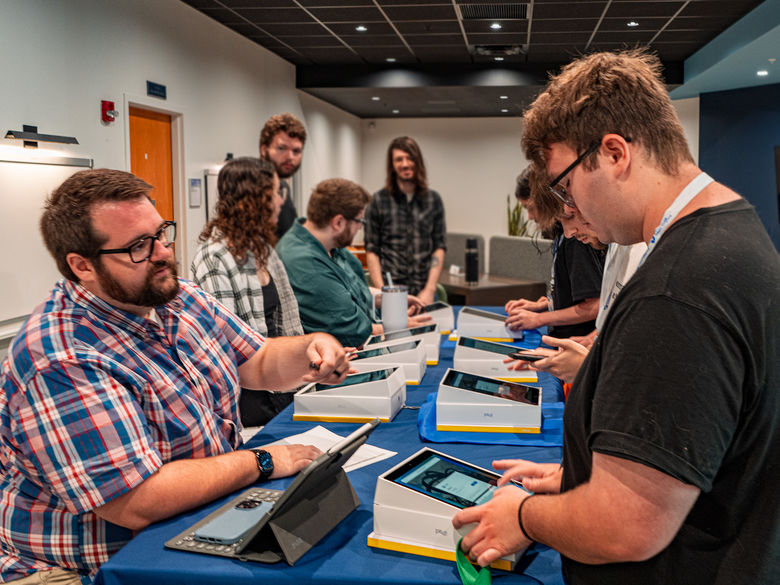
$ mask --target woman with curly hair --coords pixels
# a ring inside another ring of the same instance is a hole
[[[272,163],[248,156],[227,161],[218,175],[218,199],[215,217],[208,222],[199,236],[200,245],[191,266],[194,281],[256,330],[267,337],[299,335],[303,334],[296,300],[283,265],[273,247],[276,242],[275,232],[282,202],[279,192],[279,181]],[[265,423],[292,401],[292,393],[281,393],[266,391],[244,391],[239,402],[243,425],[256,426]]]

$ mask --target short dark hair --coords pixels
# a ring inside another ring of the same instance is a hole
[[[309,200],[307,210],[307,219],[319,228],[325,228],[331,219],[339,214],[348,219],[354,219],[368,204],[370,200],[370,194],[361,186],[344,178],[336,178],[323,181],[316,185]]]
[[[416,193],[425,190],[428,186],[426,169],[420,147],[413,138],[406,136],[401,136],[392,140],[387,151],[387,160],[386,164],[387,168],[385,188],[390,192],[395,190],[397,183],[397,174],[394,169],[393,162],[393,149],[401,150],[409,155],[415,164],[415,173]]]
[[[268,248],[276,243],[275,226],[270,220],[273,213],[273,198],[277,196],[273,189],[273,180],[276,173],[274,166],[268,161],[252,157],[240,157],[226,162],[220,170],[217,181],[218,195],[215,217],[209,220],[199,236],[199,241],[206,241],[211,237],[223,238],[231,254],[240,262],[245,261],[248,250],[253,253],[259,266],[265,266],[268,254]]]
[[[516,180],[515,196],[519,201],[524,202],[531,198],[531,190],[529,180],[531,165],[528,165],[518,176]]]
[[[259,143],[260,147],[268,147],[279,132],[283,132],[292,138],[298,138],[304,146],[307,136],[306,129],[300,120],[289,112],[284,113],[272,116],[266,123],[261,131]]]
[[[95,169],[77,172],[62,183],[47,199],[44,206],[44,212],[40,220],[40,230],[47,248],[54,259],[61,274],[69,280],[79,282],[66,260],[67,254],[74,253],[90,259],[97,259],[99,250],[107,240],[105,236],[96,234],[92,224],[91,211],[98,204],[106,202],[130,201],[149,197],[152,186],[141,179],[127,172],[109,169]]]

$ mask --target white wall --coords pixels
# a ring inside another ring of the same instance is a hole
[[[520,117],[502,118],[442,118],[420,119],[414,118],[363,120],[363,185],[372,193],[384,185],[386,149],[392,139],[402,135],[412,136],[420,145],[426,165],[430,187],[441,194],[444,199],[448,231],[482,234],[487,245],[491,235],[507,235],[506,197],[511,194],[512,205],[516,177],[528,164],[520,144],[523,126]],[[685,130],[694,160],[698,160],[699,114],[699,98],[673,101]]]
[[[310,194],[314,186],[324,179],[339,177],[362,183],[362,140],[360,119],[300,90],[298,94],[307,128],[307,141],[304,152],[304,162],[301,169],[303,207],[298,210],[300,215],[304,215]]]
[[[239,155],[258,155],[259,130],[270,115],[288,110],[303,119],[314,139],[306,145],[302,187],[305,194],[335,161],[359,160],[360,131],[357,118],[308,99],[305,117],[296,89],[294,66],[177,0],[69,0],[60,3],[47,0],[3,0],[0,4],[0,19],[5,25],[0,40],[0,76],[4,87],[0,121],[1,129],[21,129],[22,124],[36,124],[41,132],[77,136],[79,146],[52,148],[59,154],[94,158],[95,166],[129,170],[126,152],[126,98],[135,99],[183,114],[183,178],[201,177],[203,169],[222,162],[227,151]],[[187,209],[178,218],[187,231],[185,248],[190,259],[205,218],[205,207]],[[121,111],[117,122],[107,127],[99,121],[101,99],[113,100]],[[167,86],[167,101],[145,97],[147,79]],[[359,162],[339,168],[344,174],[359,180]],[[18,153],[22,148],[0,146]]]

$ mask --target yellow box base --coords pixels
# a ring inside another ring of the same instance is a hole
[[[455,562],[456,560],[456,554],[455,550],[447,551],[430,547],[399,542],[371,536],[367,537],[367,543],[370,547],[434,558]],[[510,562],[503,559],[499,559],[489,565],[493,568],[508,571],[512,570]]]
[[[376,417],[371,416],[361,417],[349,417],[327,416],[301,415],[297,415],[293,414],[293,421],[327,422],[363,423],[373,421]],[[378,417],[381,422],[390,422],[390,418]]]
[[[541,429],[537,428],[515,427],[470,426],[450,425],[437,425],[435,430],[440,431],[471,432],[511,433],[532,434],[540,434]]]

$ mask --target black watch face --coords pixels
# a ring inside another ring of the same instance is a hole
[[[260,451],[256,451],[258,461],[263,472],[269,474],[273,472],[274,468],[272,457],[267,451],[258,450]]]

